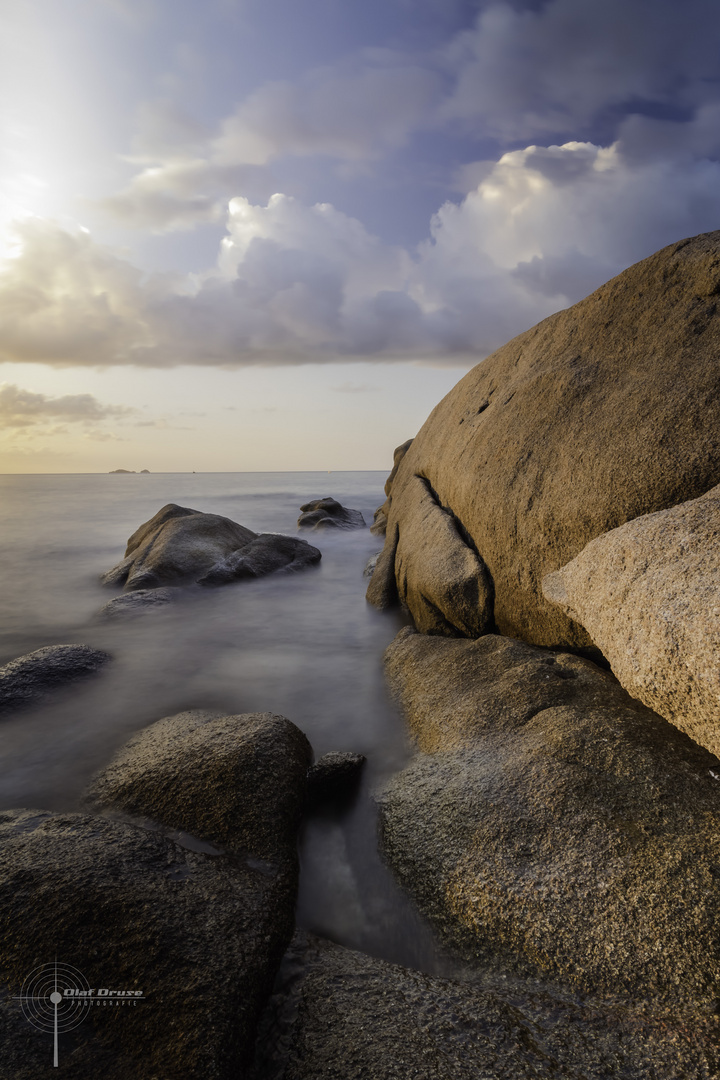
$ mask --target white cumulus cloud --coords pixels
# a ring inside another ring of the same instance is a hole
[[[215,266],[199,276],[144,275],[125,260],[97,245],[87,233],[72,234],[38,218],[24,223],[21,232],[23,248],[0,275],[0,358],[94,365],[129,364],[167,366],[187,363],[232,366],[365,358],[412,359],[479,358],[538,320],[576,300],[631,263],[680,238],[720,226],[720,164],[688,155],[658,162],[649,153],[633,161],[621,141],[606,148],[583,141],[511,151],[479,168],[480,181],[460,203],[444,203],[432,220],[429,238],[413,251],[386,244],[357,221],[327,203],[310,206],[280,193],[261,206],[241,196],[230,200],[226,234]]]

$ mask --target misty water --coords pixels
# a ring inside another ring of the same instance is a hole
[[[0,476],[2,626],[0,630],[0,664],[49,644],[82,643],[109,651],[114,660],[98,675],[64,690],[51,702],[3,719],[0,745],[0,808],[82,809],[81,796],[90,778],[134,732],[163,717],[191,708],[222,710],[229,714],[267,710],[285,715],[306,733],[317,756],[334,749],[361,752],[368,757],[359,793],[349,810],[317,813],[306,822],[300,839],[301,871],[297,924],[348,946],[433,973],[450,974],[455,969],[378,857],[372,790],[403,765],[410,752],[402,720],[388,696],[382,676],[381,654],[401,625],[401,616],[374,611],[365,601],[367,559],[383,545],[367,530],[311,533],[308,539],[323,552],[319,568],[206,590],[190,590],[179,603],[124,619],[102,621],[96,613],[116,592],[100,587],[99,576],[122,559],[127,536],[168,502],[226,516],[254,530],[295,533],[300,504],[329,494],[362,513],[368,523],[383,500],[385,473],[288,473]]]

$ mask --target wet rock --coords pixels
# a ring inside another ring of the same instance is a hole
[[[115,597],[103,606],[98,613],[98,618],[109,619],[122,618],[162,607],[177,600],[179,589],[167,587],[166,588],[148,589],[140,590]]]
[[[378,551],[368,559],[363,571],[363,576],[368,577],[372,577],[377,564],[378,558],[380,553]]]
[[[343,507],[338,501],[331,497],[327,497],[307,503],[300,507],[301,515],[298,519],[297,524],[299,528],[317,531],[336,528],[348,529],[353,528],[364,528],[366,524],[361,512]]]
[[[86,1019],[71,1031],[60,1030],[58,1075],[80,1080],[154,1080],[179,1076],[226,1080],[240,1076],[253,1042],[256,1019],[271,987],[276,969],[293,929],[294,894],[285,875],[218,852],[193,851],[156,832],[97,816],[4,810],[0,818],[0,1075],[18,1080],[35,1080],[52,1070],[53,1006],[49,1001],[54,961],[77,968],[101,1005],[87,1008]],[[46,1026],[39,1031],[24,1018],[17,999],[26,977],[44,967],[46,978],[35,981]],[[142,990],[145,1000],[132,1007],[102,1006],[98,990]],[[69,1009],[63,1001],[57,1011],[64,1017]]]
[[[717,556],[717,540],[720,529],[720,487],[715,487],[700,498],[636,519],[593,540],[571,563],[543,579],[544,596],[560,605],[573,620],[582,624],[610,662],[614,673],[628,691],[715,754],[720,755],[720,571]]]
[[[224,517],[168,504],[129,538],[124,560],[102,577],[102,584],[113,586],[124,586],[125,591],[143,591],[169,584],[220,584],[261,576],[281,570],[294,571],[317,563],[321,553],[300,539],[272,534],[258,534]]]
[[[379,795],[383,852],[401,882],[448,942],[472,960],[513,974],[543,976],[584,991],[621,994],[708,1006],[720,992],[720,946],[715,929],[720,913],[720,769],[717,759],[617,687],[604,691],[609,676],[591,671],[588,662],[515,643],[459,643],[438,638],[417,643],[405,633],[389,659],[396,688],[409,713],[410,725],[432,754],[419,754]],[[454,676],[460,685],[457,715],[445,695]],[[473,717],[473,677],[476,681],[476,712]]]
[[[522,1080],[573,1078],[596,1080],[613,1075],[617,1080],[675,1080],[679,1077],[698,1078],[714,1076],[718,1064],[716,1016],[689,1016],[686,1010],[664,1013],[617,1000],[579,999],[552,987],[496,980],[479,984],[432,977],[343,948],[299,932],[283,960],[270,1004],[262,1019],[251,1080],[355,1080],[366,1077],[378,1080]]]
[[[87,798],[97,805],[118,809],[136,817],[148,817],[172,829],[182,830],[233,852],[249,853],[253,858],[281,863],[295,875],[295,836],[305,798],[306,775],[313,755],[305,735],[285,717],[264,712],[229,716],[203,711],[190,711],[158,721],[131,739],[92,783]]]
[[[333,751],[321,756],[308,771],[308,787],[307,800],[309,805],[314,806],[326,801],[342,799],[354,794],[359,783],[362,767],[366,760],[364,755],[355,753]]]
[[[301,539],[277,534],[262,534],[242,549],[230,555],[197,581],[202,585],[218,585],[240,580],[260,577],[277,572],[295,572],[317,564],[321,561],[321,551]]]
[[[124,560],[101,578],[103,584],[115,586],[123,585],[126,591],[155,588],[161,585],[185,583],[197,580],[229,555],[256,539],[257,534],[219,515],[207,514],[168,503],[151,519],[140,526],[128,541]]]
[[[421,510],[428,491],[457,525],[458,539],[475,553],[493,588],[495,625],[504,634],[538,644],[590,646],[589,632],[541,594],[541,580],[573,559],[593,538],[634,518],[696,498],[720,482],[720,370],[717,359],[720,336],[720,231],[671,245],[629,269],[568,310],[557,313],[510,342],[469,372],[435,409],[399,463],[391,489],[385,552],[370,583],[368,598],[375,604],[404,603],[420,626],[428,623],[426,598],[435,595],[438,578],[437,534],[431,517]],[[435,624],[435,632],[483,634],[467,616],[468,596],[462,588]]]
[[[96,672],[112,658],[107,653],[80,644],[48,646],[16,659],[0,668],[0,714],[39,702],[68,684]]]

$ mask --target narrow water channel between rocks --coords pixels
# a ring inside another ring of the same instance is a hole
[[[363,567],[383,541],[364,530],[307,536],[323,553],[320,568],[203,591],[192,590],[177,604],[129,618],[103,622],[96,613],[114,593],[99,587],[98,576],[121,559],[129,535],[168,501],[226,516],[255,530],[294,533],[300,504],[329,494],[363,513],[368,524],[383,498],[384,473],[227,473],[0,477],[0,495],[4,525],[0,545],[0,586],[3,598],[0,663],[48,644],[83,643],[107,650],[115,659],[99,676],[62,692],[53,703],[3,719],[0,746],[0,808],[82,809],[81,795],[90,777],[131,734],[158,719],[194,707],[232,713],[268,711],[284,714],[307,734],[317,757],[330,750],[362,752],[368,758],[358,795],[345,811],[319,810],[306,821],[300,840],[301,870],[297,924],[344,945],[435,974],[460,974],[460,969],[442,951],[378,857],[372,791],[406,762],[410,752],[403,724],[385,689],[381,654],[401,625],[400,617],[379,613],[366,605]]]

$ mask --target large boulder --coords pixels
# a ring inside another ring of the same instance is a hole
[[[306,794],[306,777],[312,754],[305,736],[285,718],[269,714],[234,716],[193,711],[159,721],[131,740],[93,784],[89,797],[105,816],[19,811],[0,813],[0,1072],[17,1080],[35,1080],[50,1061],[51,1041],[45,1032],[32,1029],[13,1000],[28,974],[58,961],[78,969],[99,1001],[99,988],[142,991],[145,1000],[114,1015],[90,1006],[84,1024],[60,1038],[60,1072],[79,1080],[174,1077],[232,1078],[242,1075],[252,1048],[255,1024],[293,930],[297,883],[296,833]],[[40,1012],[52,1016],[52,980],[40,979]]]
[[[261,576],[282,569],[295,570],[320,561],[320,552],[299,539],[271,534],[258,534],[222,516],[200,512],[168,503],[151,519],[140,526],[128,541],[124,559],[102,577],[103,584],[116,587],[123,586],[126,591],[137,591],[157,588],[161,586],[193,583],[216,584]]]
[[[543,594],[584,627],[611,664],[613,672],[628,691],[714,753],[720,756],[720,563],[718,559],[718,537],[720,533],[720,487],[715,487],[699,498],[653,514],[642,516],[591,541],[569,564],[543,579]]]
[[[629,995],[707,1008],[720,994],[720,943],[716,931],[720,910],[720,770],[717,759],[627,694],[589,661],[495,638],[461,642],[404,632],[388,651],[391,682],[422,745],[433,753],[419,754],[378,794],[383,853],[401,882],[449,943],[475,962],[521,976],[542,976],[586,992]],[[459,683],[458,708],[447,700],[447,687],[454,679]]]
[[[0,714],[40,702],[68,684],[94,674],[112,658],[107,653],[81,644],[48,646],[18,658],[0,668]]]
[[[75,1020],[65,999],[58,1008],[60,1024],[58,1076],[84,1080],[153,1080],[180,1077],[232,1080],[241,1074],[252,1046],[256,1019],[272,986],[274,974],[293,929],[294,895],[278,875],[207,846],[194,851],[164,835],[106,817],[5,810],[0,813],[0,1075],[17,1080],[37,1080],[53,1068],[53,966],[57,959],[61,971],[60,989],[93,988],[82,1024],[65,1032],[63,1023]],[[142,991],[144,999],[133,1007],[111,1007],[98,990]],[[17,1000],[27,977],[38,999],[30,1006],[41,1028],[28,1023]],[[84,981],[65,971],[65,964],[77,970]]]
[[[586,659],[566,653],[554,654],[499,635],[488,635],[475,640],[458,639],[440,642],[405,626],[384,653],[385,674],[391,691],[400,705],[415,743],[422,752],[427,754],[473,747],[486,735],[501,732],[510,734],[545,709],[566,705],[603,706],[628,706],[628,696],[613,677]]]
[[[181,830],[232,851],[247,853],[254,858],[279,862],[295,876],[295,837],[305,797],[306,777],[313,753],[305,735],[285,717],[265,712],[230,716],[199,710],[164,718],[134,736],[92,782],[87,794],[89,801],[142,818],[151,818],[169,828]]]
[[[330,496],[304,504],[300,508],[301,514],[297,522],[298,528],[317,531],[340,528],[345,529],[364,528],[366,523],[360,511],[344,507],[338,501]]]
[[[569,1077],[585,1080],[678,1080],[713,1076],[717,1060],[717,1017],[694,1017],[690,1036],[686,1016],[655,1013],[639,1005],[599,1000],[582,1001],[555,988],[497,980],[476,983],[431,977],[298,932],[282,964],[271,1002],[262,1019],[251,1080],[370,1080],[538,1080],[565,1080]]]
[[[429,497],[456,527],[456,543],[468,547],[466,560],[448,561],[443,596],[459,595],[458,607],[440,608],[432,626],[437,633],[468,634],[464,569],[472,555],[494,589],[494,621],[502,633],[539,644],[589,646],[588,631],[541,595],[541,579],[573,559],[591,539],[636,517],[698,497],[720,482],[720,309],[720,231],[673,244],[621,274],[581,302],[537,324],[473,368],[437,406],[399,463],[389,498],[386,550],[371,581],[368,598],[382,606],[398,598],[423,625],[427,624],[428,604],[438,594],[438,564],[434,518],[421,509]],[[473,633],[478,636],[488,624],[479,616]]]

